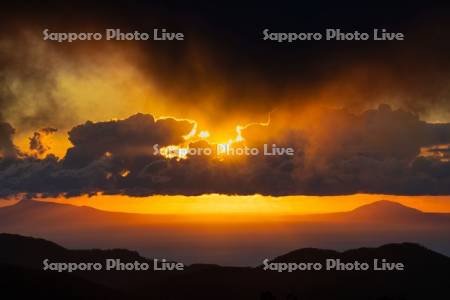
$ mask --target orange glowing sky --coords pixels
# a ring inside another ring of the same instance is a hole
[[[277,197],[257,195],[244,196],[208,194],[200,196],[167,196],[133,197],[118,195],[98,195],[91,197],[83,196],[71,198],[48,198],[39,200],[83,206],[89,206],[102,210],[135,213],[182,215],[212,214],[251,215],[289,215],[304,214],[325,213],[351,210],[360,206],[380,200],[390,200],[427,212],[450,212],[450,196],[403,196],[368,194],[361,194],[334,196],[291,196]],[[15,200],[1,202],[0,205],[11,205]]]

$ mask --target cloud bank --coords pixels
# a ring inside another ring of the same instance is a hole
[[[294,148],[295,152],[292,156],[267,156],[262,154],[242,157],[191,156],[186,159],[169,159],[155,153],[153,147],[156,143],[162,147],[184,143],[184,137],[192,130],[192,123],[173,119],[155,120],[152,115],[138,114],[123,120],[103,122],[90,122],[74,127],[68,134],[73,145],[61,161],[49,154],[44,159],[18,154],[11,140],[13,128],[5,123],[1,128],[0,193],[3,198],[20,194],[52,196],[62,195],[69,196],[98,193],[143,196],[158,194],[170,194],[197,195],[206,193],[284,195],[328,195],[362,193],[414,195],[437,195],[450,193],[450,163],[446,156],[436,155],[448,151],[450,143],[450,124],[431,124],[421,121],[416,115],[400,110],[392,110],[388,105],[381,105],[377,110],[370,110],[358,115],[342,110],[325,109],[314,112],[314,122],[307,122],[307,116],[296,116],[305,122],[292,120],[292,126],[288,129],[277,128],[277,121],[286,121],[286,115],[274,115],[269,126],[253,125],[243,130],[242,134],[245,139],[233,146],[243,145],[262,148],[264,143]],[[202,140],[191,143],[190,147],[214,147],[209,142]],[[429,155],[423,155],[423,150],[441,144],[439,151],[428,151]]]

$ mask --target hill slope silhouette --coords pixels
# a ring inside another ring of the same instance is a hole
[[[375,248],[361,248],[341,252],[311,248],[295,250],[272,259],[271,262],[324,262],[325,259],[338,258],[343,262],[351,262],[357,260],[361,262],[370,262],[375,258],[404,263],[405,271],[298,271],[290,273],[265,270],[261,267],[223,267],[216,265],[195,265],[187,266],[184,271],[171,272],[151,271],[112,271],[61,273],[50,271],[42,271],[42,261],[44,257],[54,261],[101,261],[107,258],[120,258],[124,261],[150,261],[133,251],[123,250],[70,250],[48,241],[15,235],[3,234],[0,237],[0,246],[3,250],[0,259],[0,268],[3,282],[8,282],[3,287],[2,295],[12,295],[17,291],[29,293],[46,294],[48,299],[54,299],[58,296],[65,299],[208,299],[408,299],[445,299],[449,292],[450,258],[416,244],[406,243],[390,244]],[[64,297],[66,291],[70,297]]]

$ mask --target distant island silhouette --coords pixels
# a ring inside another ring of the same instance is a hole
[[[342,250],[364,246],[376,247],[384,244],[402,241],[417,243],[444,254],[450,255],[450,239],[443,238],[450,235],[450,213],[428,213],[390,201],[379,201],[359,207],[351,211],[319,214],[281,216],[274,219],[262,216],[236,221],[231,217],[205,219],[201,216],[187,219],[182,216],[142,214],[103,211],[89,207],[82,207],[63,204],[25,200],[13,205],[0,208],[0,232],[38,237],[53,241],[68,248],[108,248],[121,247],[136,250],[148,257],[165,256],[169,259],[178,260],[188,264],[199,263],[217,264],[235,266],[254,266],[261,263],[262,259],[288,252],[293,249],[309,247]]]

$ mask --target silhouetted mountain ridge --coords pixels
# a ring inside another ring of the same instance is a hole
[[[232,216],[216,220],[213,216],[209,219],[202,216],[184,216],[140,214],[104,211],[88,207],[81,207],[72,205],[25,200],[11,206],[0,208],[0,232],[39,237],[54,241],[68,248],[96,248],[109,249],[119,246],[130,249],[136,249],[143,255],[149,257],[164,257],[170,259],[176,258],[187,263],[198,263],[247,266],[259,264],[263,256],[273,257],[290,249],[310,247],[341,250],[362,246],[375,246],[402,241],[415,242],[442,253],[450,255],[450,240],[442,237],[450,236],[450,215],[443,213],[427,213],[390,201],[379,201],[359,207],[351,211],[322,214],[283,216],[273,218],[257,217],[235,221]]]
[[[358,260],[367,261],[379,258],[384,258],[392,261],[403,262],[409,266],[417,267],[424,263],[429,264],[435,264],[448,263],[449,259],[447,256],[435,252],[415,243],[398,243],[394,244],[388,244],[375,248],[364,247],[356,249],[352,249],[340,252],[332,250],[327,250],[312,248],[299,249],[277,257],[270,262],[323,262],[327,259],[332,258],[340,259],[343,261],[351,261]]]
[[[436,299],[448,294],[450,288],[446,283],[450,274],[450,258],[416,244],[408,243],[390,244],[375,248],[360,248],[340,252],[336,251],[311,248],[299,249],[277,257],[272,262],[310,262],[330,258],[340,258],[343,262],[359,260],[367,263],[374,258],[384,258],[397,262],[403,262],[406,267],[405,271],[318,271],[305,271],[289,272],[266,271],[259,267],[222,267],[217,265],[199,264],[186,267],[185,271],[169,272],[152,271],[78,272],[69,274],[50,271],[42,271],[42,261],[31,261],[44,257],[54,260],[65,258],[79,261],[102,260],[106,257],[115,258],[114,255],[124,255],[123,260],[145,259],[133,251],[123,250],[69,250],[45,240],[15,235],[0,234],[0,247],[7,250],[0,256],[0,271],[7,285],[3,288],[3,295],[13,295],[16,289],[20,288],[22,293],[42,295],[48,294],[48,299],[65,298],[72,299],[113,299],[117,298],[138,299],[213,299],[217,300],[234,299],[258,299],[264,295],[271,295],[277,299],[288,299],[288,295],[297,299]],[[67,291],[69,297],[63,297]],[[121,291],[115,293],[116,288]],[[15,247],[27,247],[22,249]]]
[[[378,217],[387,216],[391,217],[404,216],[414,216],[419,215],[424,213],[417,209],[412,208],[401,204],[396,202],[385,200],[381,200],[372,203],[360,206],[349,212],[349,214],[354,215],[358,215],[372,217]]]

